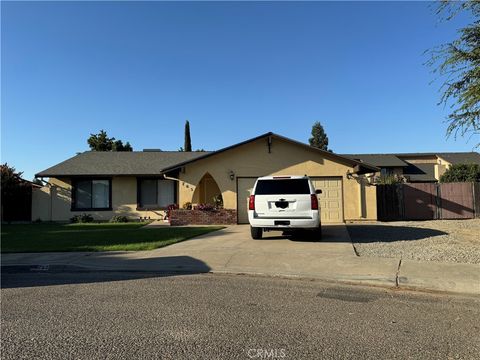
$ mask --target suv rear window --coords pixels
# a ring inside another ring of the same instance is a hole
[[[284,179],[280,180],[259,180],[256,187],[255,192],[256,195],[262,195],[285,194],[310,194],[309,184],[307,179]]]

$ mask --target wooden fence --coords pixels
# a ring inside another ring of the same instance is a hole
[[[384,185],[377,185],[377,216],[379,221],[414,220],[453,219],[467,219],[476,217],[480,217],[480,183],[408,183],[406,184]]]

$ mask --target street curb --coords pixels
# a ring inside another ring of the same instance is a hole
[[[348,278],[335,278],[316,276],[301,274],[274,274],[254,271],[234,270],[215,270],[203,271],[200,269],[176,269],[154,270],[130,269],[125,269],[98,267],[94,267],[82,265],[72,265],[56,264],[52,265],[40,264],[35,265],[1,265],[1,272],[6,274],[25,273],[85,273],[100,272],[105,273],[112,272],[156,274],[160,276],[177,275],[211,274],[220,275],[231,275],[276,278],[317,281],[347,285],[369,287],[400,291],[407,291],[432,294],[466,296],[480,296],[480,292],[468,292],[452,291],[412,285],[408,285],[396,284],[390,281],[370,279],[366,278],[363,280]]]

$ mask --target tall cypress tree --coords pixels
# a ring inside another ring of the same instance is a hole
[[[190,127],[188,119],[185,124],[185,135],[184,148],[183,146],[184,151],[186,151],[191,152],[192,150],[191,140],[190,131]]]
[[[309,144],[313,147],[315,147],[321,149],[321,150],[330,151],[328,148],[328,141],[329,143],[328,137],[325,132],[323,127],[320,122],[319,123],[318,121],[313,124],[311,133],[312,137],[310,138],[309,139]]]

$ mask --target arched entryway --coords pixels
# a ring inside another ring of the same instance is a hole
[[[215,179],[207,172],[201,179],[195,189],[192,199],[192,203],[197,203],[214,204],[215,200],[214,199],[218,196],[222,194]]]

